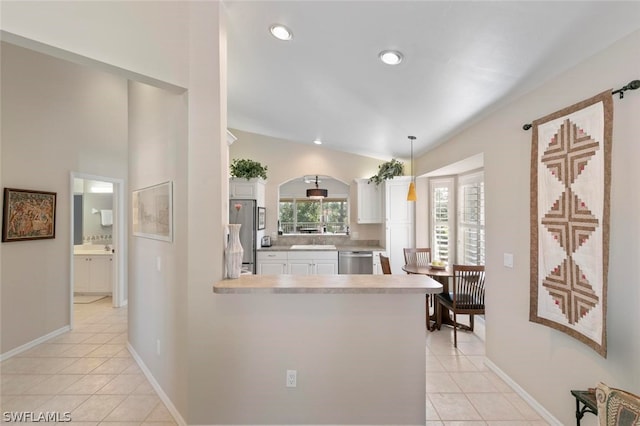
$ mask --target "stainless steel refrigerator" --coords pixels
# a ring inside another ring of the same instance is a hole
[[[257,204],[256,200],[238,199],[229,199],[229,224],[241,224],[240,233],[240,240],[244,251],[242,271],[249,271],[254,275],[256,272],[256,264],[257,234]]]

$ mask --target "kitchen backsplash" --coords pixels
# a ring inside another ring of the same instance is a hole
[[[342,235],[335,236],[331,235],[281,235],[276,238],[272,238],[272,246],[279,246],[304,245],[312,244],[321,245],[335,245],[336,247],[345,246],[370,246],[375,247],[379,246],[379,240],[358,240],[352,239],[348,236]]]

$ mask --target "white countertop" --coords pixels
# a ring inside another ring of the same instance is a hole
[[[300,293],[321,294],[388,294],[399,293],[434,294],[442,292],[442,285],[433,279],[424,275],[402,274],[394,275],[242,275],[237,279],[228,279],[217,282],[213,287],[213,292],[221,294],[277,293],[286,294]]]

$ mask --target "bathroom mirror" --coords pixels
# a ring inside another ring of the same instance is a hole
[[[346,234],[348,230],[349,206],[349,185],[337,179],[325,175],[307,175],[285,182],[279,186],[278,225],[278,232],[285,235],[298,234]],[[307,190],[316,189],[316,176],[318,184],[317,188],[327,190],[327,196],[322,198],[308,198]]]

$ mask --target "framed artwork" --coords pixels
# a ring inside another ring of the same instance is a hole
[[[266,209],[263,207],[258,207],[258,218],[257,216],[258,224],[257,229],[260,230],[265,229],[266,215]]]
[[[6,242],[41,239],[51,239],[55,238],[56,193],[40,191],[4,188],[2,242]]]
[[[172,195],[172,182],[168,181],[163,183],[133,191],[132,196],[132,231],[134,236],[142,237],[171,242],[173,238]]]

